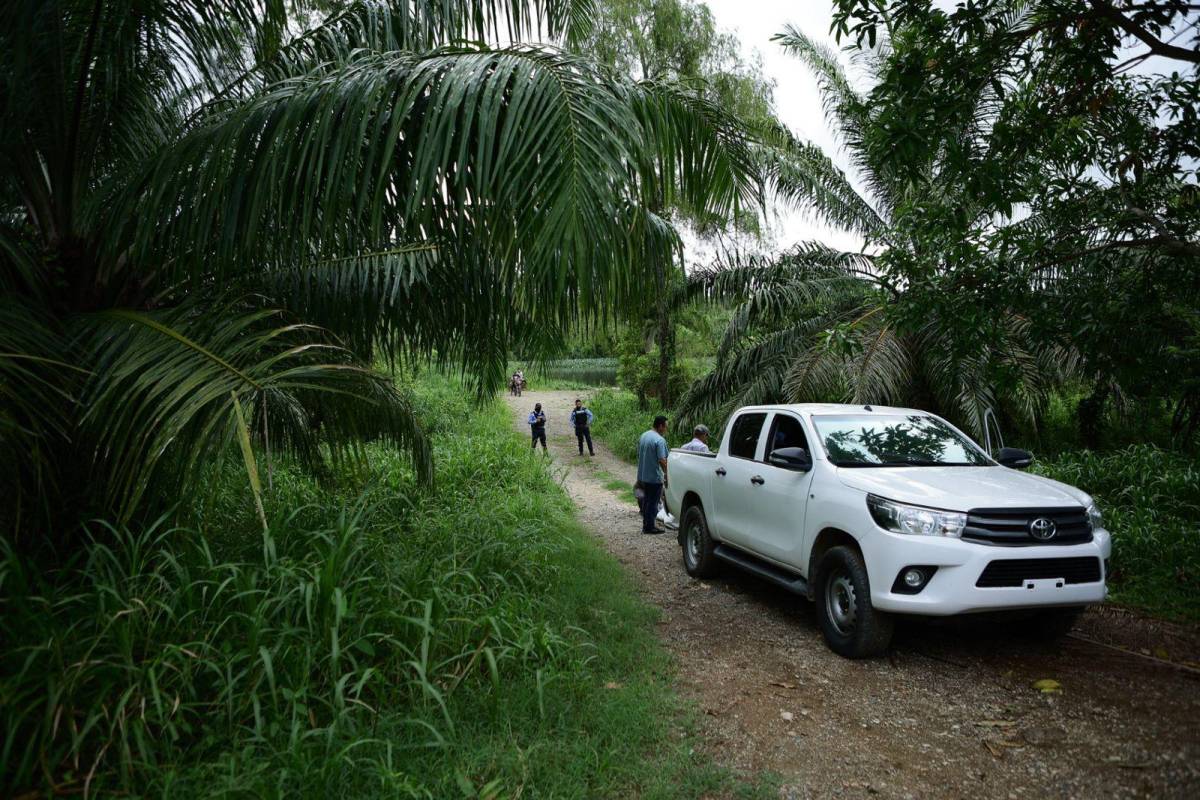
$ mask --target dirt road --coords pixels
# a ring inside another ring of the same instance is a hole
[[[516,425],[526,433],[525,416],[536,401],[547,408],[550,451],[584,523],[637,579],[646,599],[661,609],[660,635],[680,665],[680,689],[704,710],[704,731],[713,759],[741,771],[771,770],[783,777],[785,798],[1007,798],[1200,797],[1200,673],[1162,663],[1143,652],[1175,659],[1196,658],[1197,632],[1109,610],[1087,614],[1076,633],[1133,650],[1130,654],[1071,637],[1058,646],[1034,645],[979,621],[913,622],[900,626],[891,658],[856,662],[837,657],[824,645],[810,604],[749,576],[730,573],[716,580],[696,581],[685,574],[674,535],[643,536],[630,489],[612,489],[619,478],[631,484],[634,470],[598,444],[595,458],[579,457],[567,419],[576,392],[527,392],[523,398],[508,398]],[[1044,678],[1060,682],[1061,692],[1043,694],[1031,685]]]

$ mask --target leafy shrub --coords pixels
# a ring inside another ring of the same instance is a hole
[[[631,329],[621,341],[618,356],[617,383],[620,387],[629,391],[639,398],[654,398],[656,402],[661,402],[659,395],[659,385],[660,351],[656,345],[647,349],[641,336],[637,335],[635,329]],[[668,372],[668,392],[672,398],[681,397],[695,376],[681,360],[673,359]]]

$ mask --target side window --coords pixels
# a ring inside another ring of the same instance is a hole
[[[786,447],[800,447],[809,450],[807,439],[802,423],[797,419],[787,414],[777,413],[774,419],[764,454],[764,458],[773,450]]]
[[[766,418],[766,413],[746,413],[736,419],[730,431],[729,454],[735,457],[750,459],[754,458],[759,437]]]

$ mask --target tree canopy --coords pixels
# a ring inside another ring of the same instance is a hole
[[[1200,190],[1197,186],[1200,92],[1196,71],[1199,15],[1194,5],[1175,1],[1122,3],[1076,0],[973,0],[945,10],[931,3],[902,0],[880,4],[841,0],[834,18],[834,30],[877,55],[883,71],[867,100],[873,111],[862,142],[872,162],[910,186],[930,186],[923,165],[938,157],[957,192],[949,196],[936,191],[918,192],[897,218],[921,247],[891,253],[880,262],[881,271],[903,285],[893,315],[914,325],[936,313],[963,352],[978,348],[996,336],[1000,308],[1022,314],[1036,339],[1075,351],[1099,398],[1173,398],[1179,412],[1179,432],[1193,432],[1197,424],[1194,367],[1184,367],[1178,356],[1194,345],[1200,294]]]
[[[756,200],[755,166],[735,121],[700,94],[667,81],[630,81],[567,49],[519,44],[525,38],[575,43],[589,31],[589,3],[536,1],[281,3],[270,1],[17,0],[0,11],[0,287],[0,433],[6,453],[2,476],[19,519],[40,498],[47,512],[65,507],[133,513],[147,496],[162,497],[239,435],[267,453],[286,450],[313,464],[350,454],[365,437],[386,436],[412,451],[419,474],[429,475],[428,449],[400,391],[371,365],[380,356],[401,362],[424,357],[462,364],[483,393],[499,385],[512,339],[541,340],[575,318],[612,314],[633,291],[646,251],[669,246],[675,235],[643,202],[649,184],[663,198],[719,215]],[[478,43],[501,37],[518,40],[506,47]]]
[[[881,289],[856,288],[873,306],[811,306],[811,292],[793,292],[791,319],[808,325],[784,338],[781,300],[765,300],[770,284],[724,278],[711,283],[753,292],[726,337],[726,354],[739,354],[695,390],[691,402],[752,386],[775,396],[835,395],[869,401],[893,400],[911,391],[977,430],[983,408],[1008,411],[1035,424],[1050,390],[1066,378],[1082,383],[1091,396],[1079,407],[1085,439],[1094,440],[1096,417],[1108,399],[1169,407],[1177,434],[1187,440],[1200,424],[1194,360],[1199,293],[1196,52],[1170,43],[1196,40],[1196,9],[1174,2],[1128,4],[971,0],[952,7],[913,0],[880,3],[841,0],[834,15],[834,32],[851,42],[848,55],[870,80],[860,91],[833,54],[788,30],[778,40],[803,58],[820,83],[828,113],[851,160],[856,182],[847,182],[825,154],[800,143],[775,169],[776,188],[826,221],[862,235],[869,246],[856,257],[860,273]],[[806,246],[780,261],[795,281],[826,280],[830,255],[824,247]],[[770,340],[777,365],[753,381],[737,378],[734,364],[764,350]],[[830,363],[840,364],[822,388],[805,391],[796,376],[817,376]],[[931,359],[943,366],[936,374],[912,366]],[[892,334],[909,347],[885,347]]]

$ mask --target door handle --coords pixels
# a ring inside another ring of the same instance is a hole
[[[766,481],[760,476],[756,475],[751,478],[750,481],[752,484],[759,485],[763,485]]]
[[[726,468],[720,467],[715,470],[715,474],[720,477],[724,477],[727,473]]]

